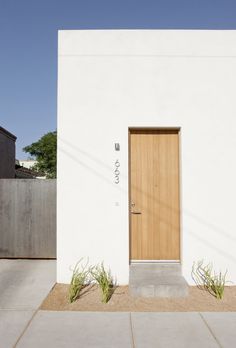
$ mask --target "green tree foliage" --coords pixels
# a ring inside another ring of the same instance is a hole
[[[54,132],[50,132],[41,137],[38,141],[33,143],[30,145],[23,148],[23,151],[28,153],[32,156],[34,156],[37,161],[37,163],[32,169],[45,174],[47,178],[56,178],[56,165],[57,153],[56,148],[57,150],[57,133],[55,130]]]

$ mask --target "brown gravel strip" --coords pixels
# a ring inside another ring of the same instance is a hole
[[[40,308],[42,310],[69,311],[104,311],[113,312],[117,311],[134,312],[186,312],[192,311],[196,312],[213,311],[221,312],[228,311],[236,311],[236,286],[226,286],[223,300],[218,300],[207,292],[199,289],[196,287],[189,287],[189,296],[185,298],[177,298],[173,299],[161,298],[143,298],[130,296],[128,286],[121,286],[117,287],[110,301],[106,304],[101,303],[100,296],[100,292],[96,285],[85,287],[82,292],[80,298],[70,305],[68,299],[68,291],[69,285],[63,284],[56,284],[42,304]]]

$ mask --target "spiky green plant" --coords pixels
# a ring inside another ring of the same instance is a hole
[[[101,264],[96,266],[91,269],[91,274],[93,278],[98,284],[101,290],[102,294],[102,301],[103,303],[107,303],[110,299],[112,295],[114,288],[113,279],[111,275],[110,271],[106,271],[102,262]]]
[[[73,270],[72,276],[69,289],[69,299],[70,303],[74,302],[79,296],[81,291],[85,285],[85,284],[89,282],[90,268],[87,268],[88,262],[87,262],[85,266],[81,264],[82,259],[80,259],[76,264]]]
[[[209,293],[218,299],[222,299],[223,297],[226,280],[227,269],[225,273],[219,272],[220,273],[213,272],[213,268],[212,264],[203,265],[205,261],[201,260],[196,263],[195,262],[193,263],[192,272],[192,277],[196,284],[199,288],[207,290]]]

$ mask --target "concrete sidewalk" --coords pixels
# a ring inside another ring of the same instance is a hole
[[[134,348],[150,348],[154,347],[169,348],[217,348],[221,347],[228,348],[236,347],[236,313],[144,313],[124,313],[94,312],[63,312],[39,311],[33,319],[26,331],[17,344],[17,348],[39,348],[43,347],[58,348]]]
[[[56,261],[52,260],[11,260],[1,259],[0,262],[0,348],[12,348],[30,321],[40,305],[55,283],[56,279]]]
[[[38,311],[39,306],[54,284],[56,279],[56,262],[41,260],[0,260],[0,348],[48,348],[72,348],[76,347],[83,348],[153,348],[193,348],[197,347],[206,348],[231,348],[236,346],[236,312],[224,312],[198,313],[192,312],[170,313],[164,312],[160,313],[94,312],[74,312]]]

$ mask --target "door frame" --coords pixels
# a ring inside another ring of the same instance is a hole
[[[129,264],[131,264],[131,216],[130,212],[131,200],[131,135],[132,131],[164,131],[173,130],[178,132],[179,148],[179,192],[179,221],[180,225],[179,226],[180,256],[180,260],[139,260],[135,262],[140,263],[178,263],[182,264],[182,183],[182,160],[181,162],[182,156],[181,133],[181,127],[177,126],[178,127],[128,127],[128,205],[129,233]]]

